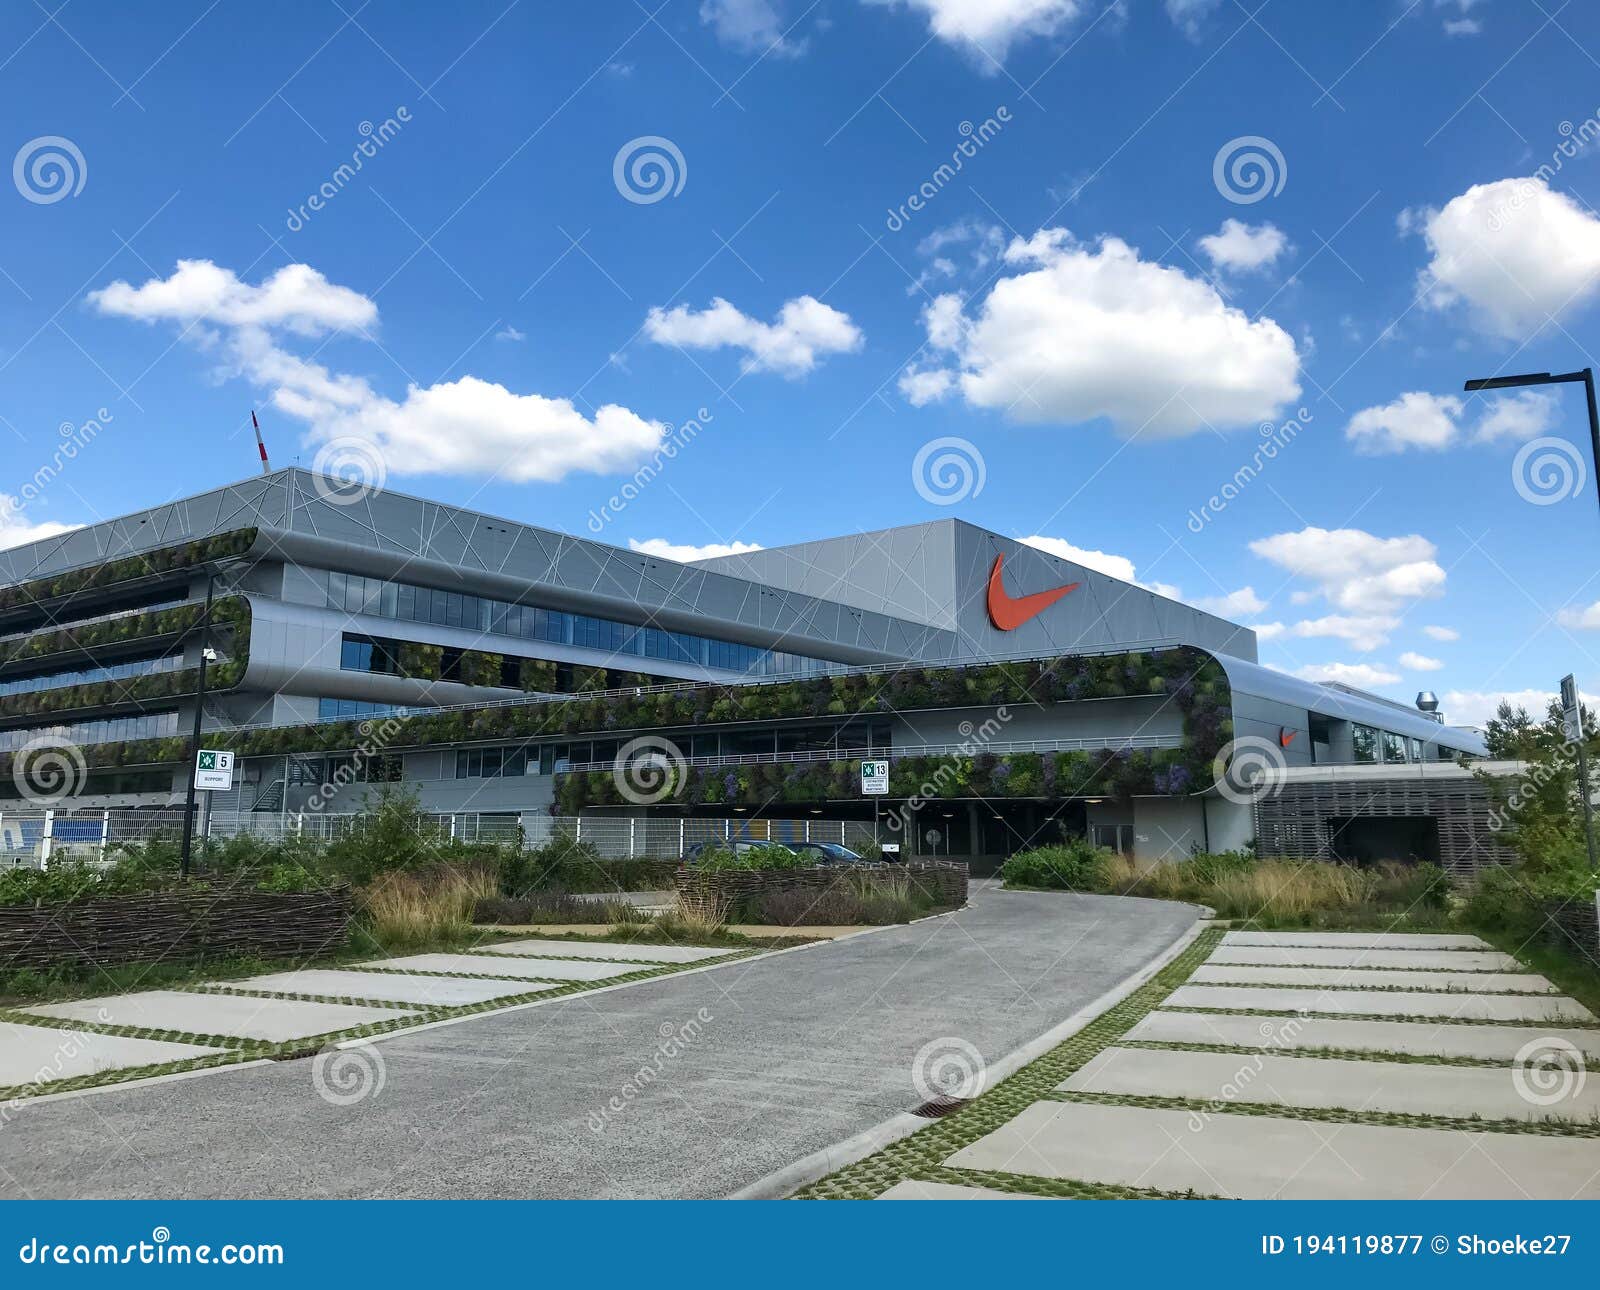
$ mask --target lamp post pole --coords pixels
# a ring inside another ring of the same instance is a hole
[[[1536,373],[1475,379],[1464,382],[1464,391],[1471,392],[1552,384],[1583,383],[1585,389],[1597,499],[1600,502],[1600,411],[1597,406],[1593,369],[1587,368],[1562,374]]]
[[[186,881],[190,872],[197,790],[196,786],[198,757],[202,735],[202,718],[207,682],[207,668],[211,653],[210,638],[211,615],[216,573],[209,571],[204,609],[201,621],[199,670],[192,733],[188,756],[188,777],[180,861],[180,878]]]

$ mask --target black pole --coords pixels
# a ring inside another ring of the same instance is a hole
[[[207,655],[209,648],[211,615],[215,574],[208,573],[207,591],[201,624],[199,673],[190,747],[186,804],[180,860],[180,877],[186,880],[189,875],[196,806],[196,792],[197,764],[202,734],[202,717],[207,677]]]
[[[1600,498],[1600,414],[1597,410],[1596,394],[1593,370],[1586,367],[1582,372],[1586,395],[1597,493]]]

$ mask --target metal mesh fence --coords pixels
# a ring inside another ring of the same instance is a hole
[[[593,846],[602,858],[681,859],[689,849],[717,841],[833,842],[858,849],[873,844],[874,830],[870,822],[805,819],[691,818],[510,816],[497,814],[457,813],[425,815],[420,825],[424,835],[441,842],[486,843],[539,847],[562,835]],[[63,810],[0,811],[0,865],[41,867],[67,859],[103,860],[120,845],[181,836],[185,811],[178,809],[81,811]],[[218,840],[243,834],[268,841],[291,839],[323,843],[337,841],[367,827],[370,817],[360,814],[219,812],[197,824],[196,835]]]

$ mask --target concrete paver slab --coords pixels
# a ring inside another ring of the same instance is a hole
[[[1472,950],[1488,950],[1493,948],[1475,936],[1463,935],[1308,931],[1304,932],[1263,932],[1229,931],[1224,936],[1224,944],[1250,946],[1335,946],[1340,947],[1433,950],[1461,949]]]
[[[903,1180],[878,1196],[878,1200],[1043,1200],[1051,1198],[1046,1197],[1006,1192],[988,1188],[964,1186],[935,1182]]]
[[[1249,1199],[1600,1199],[1594,1139],[1533,1134],[1323,1123],[1270,1116],[1217,1113],[1202,1120],[1189,1111],[1078,1103],[1040,1102],[944,1162],[950,1167],[999,1170],[1045,1177]]]
[[[0,1022],[0,1087],[47,1084],[58,1080],[93,1075],[106,1071],[162,1064],[224,1051],[217,1048],[108,1035],[42,1025],[37,1026]]]
[[[223,983],[236,988],[273,993],[314,995],[340,999],[372,1000],[423,1005],[432,1007],[469,1005],[558,987],[514,980],[492,981],[449,977],[338,970],[305,970],[286,972]]]
[[[1124,1038],[1137,1041],[1223,1045],[1255,1049],[1325,1049],[1384,1052],[1421,1056],[1463,1057],[1511,1063],[1527,1045],[1555,1039],[1572,1045],[1593,1063],[1600,1062],[1600,1031],[1502,1025],[1476,1026],[1419,1022],[1209,1015],[1157,1011],[1144,1017]]]
[[[573,960],[467,954],[432,953],[378,960],[356,965],[360,969],[380,969],[422,974],[439,973],[530,979],[589,981],[603,980],[646,969],[645,965],[593,963]]]
[[[102,1021],[107,1024],[275,1042],[304,1038],[409,1016],[404,1010],[202,993],[158,990],[25,1008],[32,1014],[82,1021]]]
[[[1486,993],[1555,994],[1558,989],[1544,977],[1530,973],[1455,973],[1439,971],[1410,971],[1383,969],[1257,966],[1207,963],[1196,969],[1189,981],[1199,984],[1272,984],[1345,988],[1399,988],[1428,992],[1451,992],[1462,991]]]
[[[633,961],[643,963],[672,964],[692,963],[724,957],[734,951],[726,949],[680,946],[566,941],[537,938],[492,944],[473,952],[483,954]]]
[[[1208,960],[1211,964],[1387,968],[1409,970],[1498,971],[1520,971],[1521,966],[1516,959],[1498,951],[1373,949],[1307,946],[1250,946],[1221,944]]]
[[[1512,1069],[1256,1054],[1231,1054],[1113,1047],[1100,1052],[1060,1086],[1063,1090],[1195,1099],[1219,1103],[1248,1102],[1295,1108],[1330,1108],[1465,1118],[1590,1120],[1600,1116],[1600,1082],[1587,1081],[1575,1070],[1570,1078],[1531,1081],[1525,1072]]]
[[[1164,1008],[1188,1007],[1279,1012],[1317,1012],[1380,1016],[1416,1016],[1481,1021],[1564,1022],[1596,1020],[1588,1010],[1571,998],[1559,995],[1481,995],[1412,991],[1376,991],[1207,985],[1182,985],[1164,1000]]]

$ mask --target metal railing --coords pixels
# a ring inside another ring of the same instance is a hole
[[[890,760],[929,756],[969,756],[979,753],[1014,753],[1179,748],[1185,744],[1182,735],[1130,735],[1026,741],[986,741],[972,739],[959,743],[902,745],[886,748],[799,750],[783,752],[695,756],[671,760],[678,764],[693,767],[754,765],[881,758]],[[567,772],[611,771],[617,768],[616,759],[556,764],[556,771]],[[665,758],[666,754],[650,750],[654,754]]]
[[[662,817],[607,815],[568,817],[461,812],[425,815],[419,823],[423,836],[441,843],[488,843],[536,848],[564,836],[593,847],[603,859],[680,859],[696,845],[737,840],[836,843],[857,848],[873,843],[873,823],[812,818],[793,819]],[[182,833],[182,808],[155,810],[0,812],[0,867],[45,867],[68,859],[101,862],[114,859],[118,846],[164,837],[172,841]],[[332,843],[358,834],[370,824],[370,815],[299,812],[265,816],[231,812],[215,814],[198,833],[203,843],[243,835],[267,842],[286,841]]]

